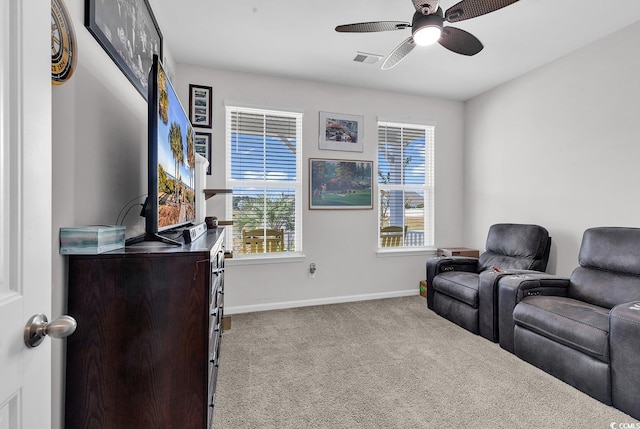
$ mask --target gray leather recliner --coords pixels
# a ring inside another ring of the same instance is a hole
[[[500,223],[492,225],[489,230],[486,243],[486,251],[479,258],[459,257],[438,257],[427,260],[427,302],[428,308],[468,330],[497,343],[499,336],[498,323],[497,282],[500,277],[511,273],[529,270],[544,271],[547,265],[550,249],[551,239],[547,230],[539,225]]]
[[[603,227],[588,229],[584,233],[579,255],[579,265],[568,279],[555,276],[528,274],[502,277],[499,282],[500,345],[525,360],[604,403],[613,406],[640,420],[640,228]]]

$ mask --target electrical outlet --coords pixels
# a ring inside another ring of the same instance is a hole
[[[316,269],[316,265],[315,263],[311,263],[309,267],[309,271],[308,274],[309,278],[315,278]]]

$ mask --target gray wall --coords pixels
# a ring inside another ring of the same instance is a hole
[[[456,244],[462,241],[462,173],[463,103],[457,102],[310,82],[209,69],[181,64],[177,68],[176,89],[186,95],[189,83],[214,87],[213,170],[207,185],[211,188],[225,188],[225,110],[224,103],[236,102],[272,109],[291,109],[304,112],[303,123],[303,252],[307,258],[275,264],[240,264],[239,260],[229,260],[227,272],[229,287],[226,294],[225,307],[227,314],[267,309],[417,293],[419,280],[424,279],[425,259],[434,252],[417,252],[411,255],[393,256],[376,255],[377,210],[308,210],[308,158],[376,160],[377,117],[392,121],[436,125],[436,243]],[[318,150],[318,124],[320,111],[364,115],[364,153]],[[208,199],[208,214],[224,219],[224,195]],[[308,279],[307,272],[310,261],[316,263],[318,269],[314,279]]]
[[[568,276],[578,263],[577,257],[583,231],[592,226],[640,226],[640,202],[638,198],[640,146],[640,57],[637,53],[640,36],[640,22],[467,102],[465,106],[464,188],[465,192],[465,245],[483,246],[488,226],[498,221],[540,223],[550,231],[554,242],[548,271]]]

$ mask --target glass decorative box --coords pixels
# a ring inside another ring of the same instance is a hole
[[[70,227],[64,227],[60,229],[60,254],[98,254],[114,250],[125,247],[125,227],[113,225],[90,225],[92,226]]]

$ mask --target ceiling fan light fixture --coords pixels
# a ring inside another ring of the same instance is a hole
[[[426,26],[419,29],[413,33],[413,39],[416,45],[423,46],[432,45],[438,41],[442,33],[441,27],[435,26]]]
[[[412,23],[412,34],[413,40],[416,45],[423,46],[434,44],[439,40],[442,33],[444,19],[442,9],[438,8],[436,12],[432,14],[424,15],[420,12],[415,12]]]

